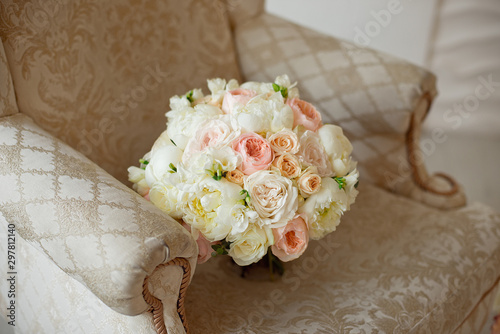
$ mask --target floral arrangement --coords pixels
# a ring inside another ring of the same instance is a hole
[[[168,121],[167,128],[155,142],[151,150],[140,161],[140,167],[129,167],[129,178],[135,190],[162,210],[183,223],[197,241],[199,249],[198,263],[203,263],[216,254],[229,254],[238,265],[244,266],[257,262],[267,254],[270,248],[273,255],[282,261],[297,259],[307,248],[309,239],[319,239],[336,230],[343,214],[356,199],[358,176],[355,163],[351,158],[352,146],[338,125],[322,124],[321,115],[313,105],[300,99],[298,89],[286,75],[276,78],[274,83],[247,82],[241,85],[235,80],[212,79],[207,81],[211,95],[204,95],[201,89],[194,89],[182,96],[175,96],[170,99],[170,110],[166,114]]]

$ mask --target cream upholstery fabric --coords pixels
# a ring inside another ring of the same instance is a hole
[[[300,81],[304,97],[314,102],[324,113],[325,121],[342,125],[356,146],[356,152],[365,176],[357,206],[344,220],[338,231],[325,240],[313,243],[305,256],[288,266],[288,275],[274,283],[259,280],[259,275],[252,272],[247,280],[239,278],[239,270],[222,257],[200,267],[188,295],[188,319],[195,332],[303,333],[360,332],[450,332],[462,322],[499,277],[499,216],[478,204],[458,211],[441,212],[375,188],[367,180],[386,186],[385,170],[403,178],[390,188],[416,199],[444,207],[453,201],[430,197],[417,187],[408,172],[404,142],[410,123],[424,117],[429,99],[435,95],[433,75],[396,59],[326,37],[268,15],[254,18],[262,9],[262,2],[214,1],[71,0],[54,3],[6,0],[0,2],[0,32],[7,57],[0,52],[0,72],[10,67],[15,94],[2,74],[0,116],[17,111],[16,96],[21,114],[0,118],[0,232],[5,235],[5,222],[17,224],[19,259],[19,320],[21,333],[96,333],[119,332],[152,333],[151,317],[141,295],[143,279],[159,264],[178,256],[188,257],[195,268],[196,244],[184,230],[99,168],[103,168],[124,181],[128,164],[134,164],[163,129],[169,97],[195,87],[204,87],[206,77],[239,77],[232,40],[236,38],[242,68],[247,79],[268,80],[287,72]],[[149,279],[149,290],[163,301],[167,328],[173,333],[184,332],[175,311],[180,274],[179,268],[171,267],[156,271]],[[98,167],[41,128],[56,135],[98,163]],[[237,29],[231,37],[228,16]],[[0,307],[4,309],[6,300],[2,294]],[[0,242],[0,254],[5,254],[4,244]],[[26,115],[33,116],[39,127]]]
[[[486,294],[468,317],[458,329],[453,334],[482,334],[491,332],[491,325],[492,309],[496,295],[499,291],[499,286],[497,283],[497,286]]]
[[[263,13],[264,9],[264,0],[254,0],[250,1],[240,0],[225,0],[225,6],[223,6],[223,10],[227,12],[231,26],[233,28],[244,23],[249,20]]]
[[[303,98],[314,103],[322,113],[324,121],[341,125],[354,145],[354,156],[360,163],[360,174],[363,178],[404,195],[437,207],[447,208],[461,206],[466,202],[462,191],[453,198],[429,195],[414,182],[405,145],[411,122],[419,122],[425,117],[430,100],[436,95],[434,75],[422,69],[399,59],[368,49],[364,49],[299,26],[272,15],[265,14],[236,27],[235,36],[242,72],[246,80],[271,81],[279,74],[288,73],[292,80],[298,80]],[[422,160],[418,160],[418,170],[424,180],[440,190],[448,190],[450,185],[428,178]]]
[[[225,258],[219,258],[198,267],[188,295],[187,310],[192,330],[199,333],[452,333],[481,300],[482,294],[492,288],[500,275],[500,215],[479,203],[460,210],[444,213],[364,183],[360,185],[360,192],[354,209],[346,214],[336,232],[319,241],[311,243],[304,256],[286,266],[286,275],[275,282],[268,281],[268,273],[265,269],[247,279],[240,278],[240,269]]]
[[[0,42],[0,117],[13,114],[18,112],[17,108],[17,104],[15,100],[15,95],[10,72],[8,64],[4,50],[2,45]]]
[[[206,87],[206,79],[212,77],[239,78],[228,21],[219,1],[202,0],[164,1],[109,0],[105,1],[72,0],[51,2],[52,6],[38,1],[19,1],[5,0],[0,5],[0,32],[10,64],[15,88],[21,112],[30,116],[43,128],[84,154],[122,182],[127,182],[127,167],[135,164],[150,147],[165,125],[170,96],[185,93],[194,87]]]
[[[0,149],[3,161],[0,165],[0,183],[3,189],[0,195],[0,208],[8,222],[16,224],[17,231],[22,238],[42,251],[64,271],[83,284],[106,304],[118,312],[130,315],[140,314],[148,309],[142,295],[142,285],[145,277],[153,272],[156,266],[176,257],[189,257],[194,268],[197,256],[197,247],[190,234],[174,220],[109,175],[82,155],[52,137],[37,126],[26,115],[18,115],[0,118]],[[179,286],[179,277],[175,283]]]
[[[145,313],[135,316],[127,316],[114,311],[106,305],[87,288],[58,268],[54,262],[44,254],[36,249],[17,234],[16,254],[17,258],[17,285],[16,304],[17,308],[15,332],[20,334],[45,333],[99,334],[108,333],[127,333],[150,334],[155,333],[151,314]],[[0,240],[6,240],[6,230],[7,222],[0,212]],[[1,279],[0,284],[2,295],[7,289],[7,280]],[[2,273],[7,272],[6,261],[0,261],[0,269]],[[1,254],[6,254],[6,242],[0,242],[0,249]],[[5,299],[0,297],[0,307],[5,310]],[[5,317],[5,311],[0,314]]]

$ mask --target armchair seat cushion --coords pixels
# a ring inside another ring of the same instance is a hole
[[[500,273],[500,215],[482,204],[473,204],[459,210],[445,211],[433,209],[368,184],[362,184],[354,210],[346,214],[336,232],[319,241],[312,241],[306,253],[298,260],[285,264],[286,274],[272,283],[267,272],[252,267],[247,278],[240,277],[240,269],[229,261],[228,257],[219,257],[198,268],[187,298],[187,312],[193,332],[206,333],[408,333],[450,333],[456,330],[468,316],[474,313],[475,306],[496,287]]]

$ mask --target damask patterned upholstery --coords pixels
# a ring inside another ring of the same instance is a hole
[[[451,186],[437,177],[429,177],[426,172],[421,152],[409,152],[406,145],[409,140],[418,142],[418,138],[408,138],[410,127],[419,128],[435,94],[435,78],[431,73],[397,58],[351,44],[302,27],[269,14],[263,14],[235,28],[235,37],[242,73],[245,80],[272,81],[280,73],[288,73],[293,81],[297,79],[303,98],[314,103],[319,109],[326,123],[334,123],[342,126],[354,147],[353,154],[358,161],[361,177],[378,185],[433,206],[444,208],[459,207],[465,204],[464,192],[459,187],[453,196],[439,196],[423,189],[415,181],[409,158],[414,161],[415,171],[425,184],[439,191],[447,192]]]
[[[143,313],[133,317],[124,315],[113,310],[105,304],[86,287],[66,274],[50,259],[22,238],[18,237],[16,246],[17,266],[18,271],[17,280],[18,293],[16,297],[17,307],[15,333],[25,334],[42,333],[102,334],[107,333],[125,333],[152,334],[156,333],[150,313]],[[5,240],[7,232],[7,222],[0,212],[0,237]],[[7,261],[0,261],[0,269],[2,273],[7,272]],[[0,285],[2,293],[8,290],[7,281],[2,279]],[[0,252],[5,255],[7,245],[3,241],[0,245]],[[0,306],[2,310],[6,309],[6,299],[0,297]]]
[[[458,210],[440,211],[374,187],[370,181],[413,199],[442,208],[458,207],[465,202],[462,190],[449,197],[425,191],[414,179],[418,174],[423,182],[446,192],[450,186],[440,178],[429,177],[421,163],[414,174],[409,168],[407,148],[418,140],[418,130],[435,92],[433,75],[397,59],[310,31],[262,12],[263,1],[210,0],[110,0],[20,1],[6,0],[0,2],[0,52],[0,237],[5,241],[6,223],[16,223],[18,236],[18,327],[21,333],[104,333],[113,332],[154,333],[153,320],[140,291],[147,274],[149,291],[161,300],[168,333],[185,333],[176,311],[181,268],[168,267],[153,271],[157,265],[175,257],[187,257],[195,269],[196,243],[180,226],[119,182],[126,180],[126,169],[147,151],[164,126],[169,97],[195,87],[205,87],[206,77],[240,78],[238,60],[246,80],[272,80],[276,74],[287,73],[300,82],[301,92],[322,110],[325,121],[341,124],[353,142],[364,177],[359,200],[336,232],[321,242],[314,242],[304,257],[288,266],[288,275],[274,282],[267,282],[267,272],[251,271],[245,280],[227,258],[218,258],[198,268],[187,301],[187,316],[194,333],[272,333],[391,332],[440,333],[479,328],[475,321],[489,300],[499,275],[500,219],[492,210],[477,203]],[[398,182],[387,184],[385,170],[397,176]],[[0,308],[5,309],[7,298],[1,294]],[[0,254],[6,254],[5,244],[0,241]],[[5,292],[6,281],[1,280],[0,289]]]
[[[473,310],[485,292],[493,290],[500,275],[500,215],[484,205],[475,203],[465,208],[443,214],[442,210],[434,209],[368,184],[360,184],[360,192],[354,208],[346,214],[336,232],[319,241],[311,242],[305,254],[297,260],[285,265],[286,275],[272,283],[269,279],[267,268],[249,268],[249,278],[240,278],[241,269],[225,258],[219,258],[198,267],[187,298],[187,309],[191,327],[197,333],[275,333],[279,332],[308,334],[317,333],[452,333]]]
[[[15,100],[14,88],[13,86],[7,59],[2,45],[0,42],[0,117],[10,115],[18,112],[17,104]]]
[[[105,1],[85,0],[50,1],[6,0],[0,3],[0,33],[9,62],[17,96],[23,96],[18,102],[20,111],[32,117],[41,127],[83,153],[120,181],[127,182],[127,167],[134,164],[152,145],[155,139],[165,126],[170,96],[185,93],[193,87],[206,87],[206,79],[211,77],[240,78],[230,31],[222,2],[207,0],[160,1],[110,0]]]
[[[0,149],[2,156],[0,167],[0,183],[5,191],[0,192],[0,206],[7,222],[13,222],[20,237],[43,252],[65,272],[85,286],[107,305],[116,311],[129,315],[144,313],[149,307],[144,300],[142,293],[143,280],[159,265],[177,257],[189,258],[194,266],[197,258],[197,246],[189,233],[177,222],[157,209],[150,203],[112,177],[82,155],[36,126],[27,115],[20,114],[12,116],[0,118]],[[179,293],[173,291],[174,302]],[[171,284],[179,284],[178,278]]]

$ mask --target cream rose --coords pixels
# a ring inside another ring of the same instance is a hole
[[[242,161],[239,168],[244,174],[248,175],[256,172],[257,171],[267,169],[270,165],[273,159],[273,153],[268,141],[261,136],[252,132],[241,134],[241,136],[233,142],[232,147],[234,151],[240,154]]]
[[[289,153],[285,153],[274,159],[272,166],[280,171],[281,175],[288,178],[295,178],[299,176],[301,172],[301,166],[299,161],[297,157]]]
[[[317,169],[311,166],[304,170],[297,181],[300,193],[302,197],[306,198],[319,191],[321,187],[321,177],[316,173]]]
[[[308,246],[309,236],[307,225],[302,217],[297,216],[282,227],[273,229],[274,243],[271,249],[274,255],[278,257],[281,261],[286,262],[296,259],[302,255]]]
[[[299,150],[298,155],[302,163],[307,166],[313,166],[317,167],[318,173],[321,177],[330,177],[334,175],[331,163],[327,154],[326,153],[319,136],[314,132],[306,130],[300,138],[300,146]]]
[[[330,124],[327,124],[319,129],[318,134],[332,165],[335,176],[343,176],[347,174],[352,167],[351,159],[350,156],[353,149],[352,145],[348,139],[343,133],[342,127]]]
[[[245,174],[239,170],[237,169],[235,169],[235,170],[227,172],[226,177],[227,180],[238,185],[243,186]]]
[[[268,139],[270,144],[274,152],[279,155],[286,153],[290,153],[294,154],[298,152],[299,148],[299,141],[297,135],[292,131],[288,129],[285,129],[272,135]]]
[[[274,240],[272,230],[268,226],[261,227],[252,223],[243,233],[228,237],[228,239],[231,243],[230,248],[228,253],[238,265],[245,266],[259,261],[267,253],[269,246],[273,244]]]
[[[294,127],[298,125],[303,125],[307,129],[311,131],[317,131],[322,125],[321,117],[320,113],[316,110],[314,106],[307,102],[296,98],[286,99],[286,104],[290,106],[293,112],[294,116]]]
[[[296,187],[294,187],[291,180],[287,178],[270,171],[259,171],[250,175],[245,179],[244,188],[250,194],[250,207],[254,209],[259,215],[262,225],[266,225],[275,228],[284,226],[289,220],[293,218],[298,207],[298,192]]]
[[[299,209],[299,213],[304,214],[308,221],[310,237],[315,240],[323,238],[326,235],[334,231],[340,222],[340,219],[344,211],[346,211],[348,203],[348,198],[345,191],[343,189],[339,189],[338,183],[332,178],[322,178],[322,188],[316,193],[309,197]]]

